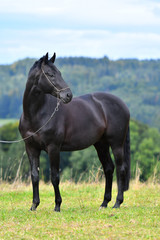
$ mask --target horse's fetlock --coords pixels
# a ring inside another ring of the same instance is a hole
[[[56,205],[59,205],[60,206],[62,202],[62,198],[60,197],[55,200]]]
[[[104,202],[108,202],[107,203],[111,201],[111,194],[107,194],[104,198]]]
[[[123,202],[123,198],[117,198],[116,202],[118,202],[120,204],[124,203]]]

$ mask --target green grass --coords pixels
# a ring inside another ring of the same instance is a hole
[[[53,211],[54,207],[54,196],[53,189],[51,185],[40,184],[40,191],[41,203],[35,212],[28,211],[31,205],[32,199],[32,192],[31,185],[27,186],[23,184],[13,185],[2,183],[0,186],[0,239],[68,239],[86,239],[90,240],[99,239],[160,239],[160,185],[143,184],[137,183],[139,184],[132,183],[129,191],[125,192],[125,200],[120,209],[112,209],[116,196],[116,185],[113,186],[113,199],[107,209],[98,210],[102,201],[104,190],[104,184],[100,183],[86,184],[61,183],[60,188],[63,200],[60,214]]]

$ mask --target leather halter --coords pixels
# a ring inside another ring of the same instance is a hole
[[[58,94],[62,91],[67,90],[65,89],[69,89],[69,87],[64,88],[60,89],[57,88],[48,77],[45,73],[42,67],[41,69],[44,75],[48,81],[54,88],[55,89],[57,94]]]

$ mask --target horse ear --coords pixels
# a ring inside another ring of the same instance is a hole
[[[56,58],[56,53],[54,53],[54,55],[50,58],[52,59],[50,59],[52,63],[54,63]]]
[[[44,63],[47,64],[48,62],[48,51],[45,56],[43,58]]]

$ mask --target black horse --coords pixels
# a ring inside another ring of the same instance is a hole
[[[33,189],[33,202],[30,210],[35,210],[40,203],[39,194],[39,157],[42,150],[46,151],[49,155],[51,171],[51,180],[54,187],[55,195],[55,211],[60,211],[60,207],[62,200],[59,189],[59,173],[60,151],[69,151],[80,150],[88,147],[94,145],[101,163],[103,167],[106,181],[104,199],[100,207],[107,207],[108,202],[111,201],[112,182],[114,167],[110,154],[109,149],[111,147],[115,160],[117,177],[118,193],[114,207],[118,208],[123,201],[123,195],[124,191],[128,190],[130,175],[130,153],[129,130],[129,123],[130,115],[127,106],[117,97],[107,93],[101,93],[99,92],[78,97],[72,99],[72,93],[70,89],[64,81],[59,70],[54,66],[55,53],[51,59],[48,59],[48,52],[46,55],[34,63],[29,73],[23,100],[23,113],[21,117],[19,129],[23,138],[31,137],[25,140],[26,151],[28,155],[31,167],[31,174]],[[57,99],[61,99],[59,109],[49,121],[48,120],[52,114],[57,105]]]

